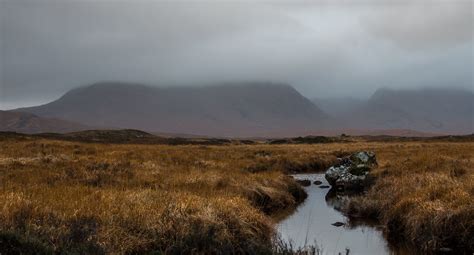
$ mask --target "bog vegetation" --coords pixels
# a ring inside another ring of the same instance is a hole
[[[85,143],[36,137],[25,138],[1,137],[0,142],[0,252],[49,253],[123,254],[142,253],[271,253],[274,235],[275,215],[284,210],[293,208],[305,198],[305,191],[286,173],[306,171],[323,171],[339,157],[355,150],[374,150],[377,154],[380,166],[373,172],[377,179],[367,195],[354,200],[347,210],[353,215],[379,218],[389,231],[413,242],[420,243],[426,249],[448,245],[473,249],[474,146],[474,142],[424,141],[366,141],[361,139],[342,143],[304,144],[268,144],[186,145]]]

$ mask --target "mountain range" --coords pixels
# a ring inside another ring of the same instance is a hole
[[[335,135],[343,133],[352,134],[391,134],[411,135],[434,134],[473,134],[473,108],[474,96],[471,91],[451,89],[433,89],[401,90],[379,89],[367,100],[343,98],[309,100],[289,85],[283,84],[254,82],[250,83],[232,83],[219,85],[196,87],[159,87],[117,82],[103,82],[74,89],[68,92],[59,99],[44,105],[0,112],[1,119],[0,130],[16,131],[26,133],[51,132],[67,132],[95,128],[119,128],[136,129],[153,132],[222,137],[276,137],[318,134]]]
[[[457,89],[435,88],[427,88],[415,90],[403,90],[379,89],[367,100],[348,99],[328,100],[313,99],[313,102],[339,121],[339,126],[350,128],[363,130],[372,129],[378,130],[407,129],[440,134],[470,134],[474,132],[473,128],[474,116],[474,94],[470,91]]]
[[[112,128],[121,128],[138,129],[153,132],[178,133],[212,136],[280,136],[288,135],[326,128],[330,118],[309,100],[296,91],[293,87],[283,84],[261,83],[250,83],[230,84],[200,87],[154,87],[137,84],[117,83],[108,82],[95,84],[71,90],[57,100],[41,106],[18,109],[17,111],[32,113],[47,118],[57,118],[82,123],[89,126],[98,126]]]

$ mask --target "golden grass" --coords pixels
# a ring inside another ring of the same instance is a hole
[[[474,151],[474,143],[385,142],[363,142],[305,145],[232,145],[228,146],[101,144],[58,141],[35,138],[22,140],[6,139],[0,142],[0,241],[44,252],[109,253],[116,254],[153,252],[175,253],[270,253],[274,227],[272,214],[295,206],[304,196],[300,186],[285,174],[290,171],[321,171],[333,163],[337,156],[356,150],[375,150],[381,166],[373,172],[379,178],[366,197],[352,203],[351,212],[379,216],[386,225],[401,227],[392,230],[428,245],[441,245],[453,228],[457,233],[454,237],[462,244],[472,244],[473,208],[472,203],[474,188],[472,162]]]
[[[474,143],[411,143],[409,144],[391,145],[396,147],[382,148],[378,150],[379,167],[372,173],[377,177],[377,181],[365,196],[358,197],[351,202],[348,209],[349,213],[364,217],[376,217],[386,226],[390,237],[407,240],[423,250],[430,251],[446,247],[454,248],[461,251],[474,251]]]
[[[297,149],[290,151],[282,147],[267,152],[265,146],[193,146],[85,144],[60,141],[34,139],[25,141],[5,140],[0,143],[0,231],[5,239],[21,239],[26,247],[32,243],[41,244],[44,249],[57,252],[74,251],[81,253],[136,253],[159,251],[168,253],[181,252],[249,252],[270,251],[273,231],[273,222],[269,214],[294,206],[305,194],[297,184],[283,173],[284,167],[304,166],[304,162],[329,162],[336,157],[327,153],[313,154],[310,149]]]

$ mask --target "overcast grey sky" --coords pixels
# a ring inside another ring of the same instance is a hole
[[[473,88],[473,4],[471,0],[449,0],[443,1],[405,0],[255,1],[144,1],[0,0],[0,109],[39,104],[55,99],[74,87],[104,80],[131,81],[161,85],[200,84],[210,82],[248,80],[288,82],[307,97],[325,97],[344,96],[367,97],[379,87],[407,88],[441,86]]]

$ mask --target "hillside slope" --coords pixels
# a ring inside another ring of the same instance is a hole
[[[431,133],[444,134],[469,134],[474,132],[474,95],[471,91],[452,89],[433,89],[403,90],[379,89],[366,101],[353,102],[347,101],[341,104],[341,100],[313,100],[315,104],[319,106],[324,110],[334,108],[334,111],[329,111],[339,122],[339,127],[344,128],[383,130],[405,129]]]
[[[0,131],[9,131],[23,133],[43,133],[48,132],[61,133],[77,131],[83,130],[90,129],[88,126],[73,122],[52,118],[43,118],[36,115],[30,113],[22,112],[0,111]]]
[[[324,127],[328,121],[329,117],[309,100],[300,94],[290,86],[282,84],[258,83],[230,84],[219,86],[195,87],[173,87],[165,88],[151,87],[137,84],[117,83],[110,82],[96,84],[71,90],[58,100],[42,106],[18,109],[45,117],[65,119],[90,125],[137,129],[156,132],[180,133],[219,136],[259,136],[292,135]]]

